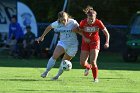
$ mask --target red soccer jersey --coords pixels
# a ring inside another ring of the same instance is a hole
[[[85,19],[81,21],[80,24],[80,28],[84,30],[83,33],[85,36],[85,37],[90,39],[92,41],[90,42],[95,42],[99,40],[100,40],[99,35],[98,31],[99,33],[99,29],[103,30],[105,27],[101,20],[96,19],[94,23],[90,25],[87,23],[87,19]]]

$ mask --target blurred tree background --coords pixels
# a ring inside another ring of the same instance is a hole
[[[68,0],[68,6],[66,10],[68,13],[78,21],[79,21],[85,17],[85,16],[82,10],[88,5],[89,5],[93,6],[95,10],[96,10],[98,14],[97,17],[102,20],[109,24],[128,24],[131,18],[136,11],[140,10],[140,0]],[[24,3],[29,6],[32,10],[36,17],[38,22],[53,22],[57,17],[57,13],[62,10],[64,2],[64,0],[18,0]]]
[[[97,18],[102,20],[105,25],[106,25],[111,37],[110,40],[110,47],[108,50],[112,52],[121,52],[125,47],[126,38],[127,34],[129,31],[127,28],[127,26],[130,22],[130,21],[134,14],[138,11],[140,11],[140,0],[68,0],[68,4],[66,10],[71,16],[79,22],[86,17],[86,16],[83,11],[84,8],[88,5],[93,6],[93,7],[97,12]],[[57,13],[63,9],[63,5],[65,0],[18,0],[26,4],[33,12],[35,16],[38,23],[50,23],[56,20],[57,18]],[[53,37],[53,31],[49,34],[50,35],[46,37],[44,45],[45,47],[49,47],[52,39]],[[39,37],[41,34],[44,30],[46,26],[42,25],[38,25],[39,31],[38,29]],[[104,36],[101,32],[101,50],[105,50],[103,48],[104,41],[105,42]],[[126,26],[126,28],[114,28],[108,27],[111,25],[121,25]],[[48,41],[49,40],[51,41]]]

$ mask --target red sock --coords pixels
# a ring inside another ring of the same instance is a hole
[[[83,66],[85,67],[83,68],[89,69],[87,70],[91,69],[91,64],[87,64]]]
[[[98,75],[98,67],[93,66],[92,69],[92,74],[94,79],[96,79]]]

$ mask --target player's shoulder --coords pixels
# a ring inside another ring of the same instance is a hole
[[[52,24],[58,24],[59,22],[57,20],[51,23]]]
[[[68,20],[68,24],[74,25],[77,24],[79,25],[77,21],[75,19],[69,18]]]
[[[87,18],[81,20],[82,22],[86,22],[87,20]]]
[[[73,23],[77,22],[75,19],[71,18],[67,19],[70,21],[68,22],[73,22]]]
[[[87,18],[83,19],[79,22],[83,24],[87,23]]]
[[[20,26],[20,23],[16,22],[16,25],[19,26]]]
[[[99,19],[96,19],[97,24],[98,23],[99,23],[103,22]]]
[[[57,28],[59,24],[59,22],[57,20],[53,22],[49,25],[53,28]]]

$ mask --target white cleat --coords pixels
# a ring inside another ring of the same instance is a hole
[[[89,73],[89,69],[85,69],[84,76],[87,76]]]
[[[94,79],[94,82],[97,83],[100,81],[98,79]]]
[[[49,74],[46,72],[45,72],[41,74],[41,77],[44,78]]]

